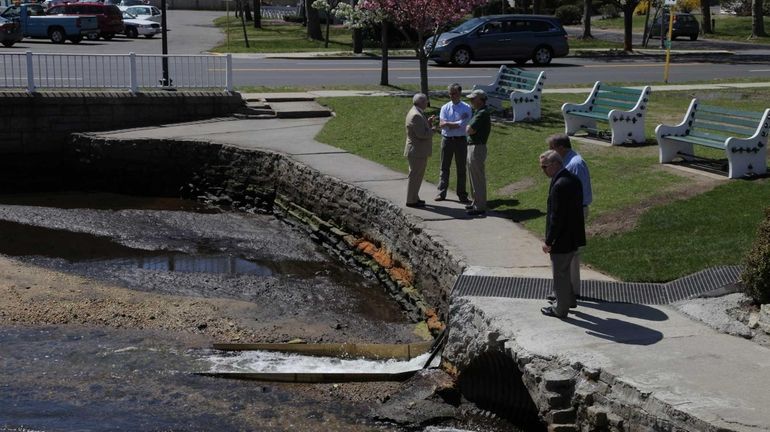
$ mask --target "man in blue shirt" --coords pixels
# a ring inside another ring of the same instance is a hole
[[[466,168],[467,148],[466,127],[472,115],[472,107],[461,100],[462,88],[457,82],[448,87],[449,95],[451,100],[442,106],[439,117],[442,137],[441,146],[441,157],[440,180],[438,186],[438,193],[434,201],[443,201],[446,197],[453,156],[455,160],[457,179],[457,185],[456,192],[460,203],[468,203],[466,187]]]
[[[568,136],[564,134],[556,134],[548,137],[546,141],[550,150],[553,150],[561,156],[565,169],[575,175],[581,181],[583,199],[582,206],[585,221],[588,217],[588,210],[589,206],[592,202],[592,190],[589,170],[587,165],[582,156],[573,150]],[[573,290],[576,297],[580,297],[580,259],[578,250],[574,255],[570,267],[570,271]]]

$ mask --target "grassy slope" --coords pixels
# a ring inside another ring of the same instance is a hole
[[[595,237],[590,240],[585,256],[586,262],[625,280],[668,280],[718,263],[735,263],[743,253],[761,216],[761,209],[770,203],[770,183],[766,180],[756,182],[734,181],[711,192],[689,200],[659,207],[644,215],[635,231],[609,237]],[[548,181],[539,170],[536,157],[545,149],[544,140],[548,135],[564,130],[559,108],[562,102],[582,100],[582,95],[548,95],[544,102],[544,119],[535,124],[495,125],[490,139],[487,163],[490,206],[521,222],[535,233],[542,233],[544,225],[543,215]],[[576,143],[576,149],[585,156],[591,169],[595,200],[589,222],[600,215],[612,212],[622,214],[622,209],[675,187],[686,187],[692,180],[664,170],[657,162],[657,149],[652,138],[649,146],[635,147],[602,147]],[[403,116],[410,106],[407,98],[386,97],[382,98],[338,98],[322,100],[338,113],[317,137],[319,141],[331,144],[403,172],[408,169],[403,155]],[[654,94],[650,105],[651,114],[646,125],[648,137],[654,137],[653,131],[658,122],[677,123],[694,95],[711,104],[759,111],[766,102],[758,93],[732,91],[695,94],[691,92]],[[429,161],[426,180],[437,181],[439,158],[435,155]],[[446,100],[433,99],[433,107],[440,107]],[[716,154],[697,150],[701,155],[712,156]],[[427,190],[422,193],[429,198],[434,191]],[[718,204],[729,201],[729,206]]]

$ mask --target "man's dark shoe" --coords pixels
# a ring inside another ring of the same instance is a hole
[[[567,316],[561,316],[557,315],[556,311],[550,306],[545,307],[541,308],[541,312],[543,315],[562,319],[566,317]]]
[[[469,204],[470,205],[466,205],[465,208],[467,210],[473,210],[474,208],[474,206]]]
[[[555,295],[548,295],[546,298],[547,300],[552,302],[557,300]]]
[[[485,215],[486,211],[484,210],[473,209],[471,210],[467,210],[466,213],[467,215],[472,216],[481,216]]]
[[[420,208],[425,207],[425,202],[423,201],[417,201],[419,202],[411,203],[406,203],[406,206],[412,208]]]
[[[472,202],[466,197],[459,197],[458,202],[464,204],[468,204]]]
[[[417,203],[424,205],[425,205],[426,202],[423,200],[418,200]]]
[[[446,198],[447,197],[443,194],[438,194],[434,199],[434,201],[444,201]]]

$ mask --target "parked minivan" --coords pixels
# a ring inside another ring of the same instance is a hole
[[[447,32],[442,33],[438,38],[435,46],[429,57],[438,64],[452,63],[459,66],[468,65],[471,61],[496,60],[512,60],[519,64],[523,64],[530,60],[537,65],[549,64],[553,58],[567,56],[569,48],[566,32],[557,18],[550,16],[528,15],[497,15],[475,18],[470,20]],[[425,49],[430,52],[432,38],[426,42]]]
[[[124,32],[124,26],[122,13],[117,6],[90,2],[86,3],[68,3],[56,5],[47,10],[47,15],[93,15],[97,16],[99,25],[99,33],[89,35],[89,39],[94,40],[100,37],[105,40],[109,40],[113,38],[115,34],[120,34]]]
[[[693,41],[697,40],[700,30],[699,22],[697,20],[692,14],[679,12],[681,13],[675,13],[672,30],[672,40],[680,36],[684,36],[688,37]],[[662,29],[664,35],[667,35],[669,23],[669,15],[665,13],[662,17],[660,16],[651,24],[649,29],[650,33],[650,37],[660,37]]]

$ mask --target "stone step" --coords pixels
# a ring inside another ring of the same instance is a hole
[[[331,116],[331,111],[327,108],[322,106],[314,101],[296,101],[292,102],[271,102],[270,106],[275,112],[278,118],[304,118],[327,117]]]
[[[546,414],[546,421],[551,424],[568,424],[576,421],[576,410],[573,408],[568,408],[570,409],[556,410],[551,411]]]

